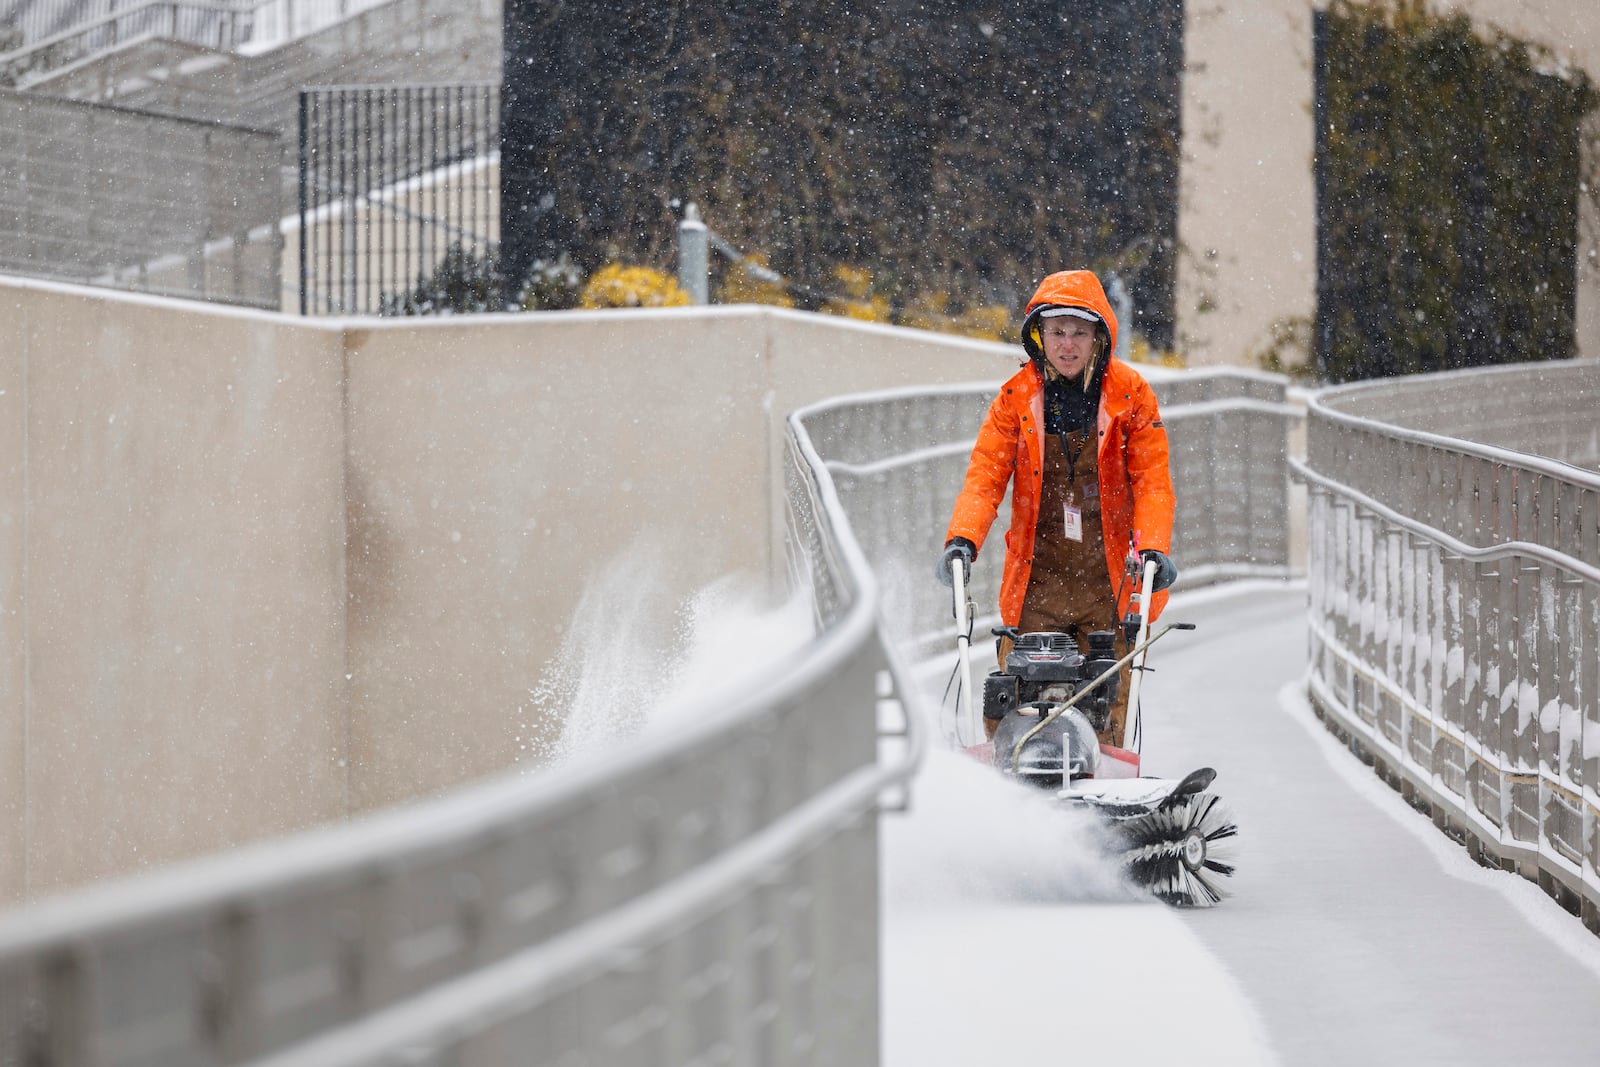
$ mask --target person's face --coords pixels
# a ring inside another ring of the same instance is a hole
[[[1056,371],[1068,377],[1077,377],[1082,373],[1094,351],[1095,327],[1090,321],[1068,315],[1042,319],[1040,327],[1045,358]]]

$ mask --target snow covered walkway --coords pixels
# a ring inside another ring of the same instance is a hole
[[[1306,650],[1304,585],[1254,582],[1176,596],[1165,619],[1198,623],[1196,633],[1172,635],[1154,650],[1145,687],[1146,772],[1174,776],[1210,764],[1242,830],[1232,897],[1217,909],[1184,913],[1127,899],[1085,855],[1077,826],[963,758],[936,752],[919,780],[911,815],[887,818],[884,830],[884,1062],[889,1067],[1008,1063],[1226,1064],[1589,1065],[1600,1063],[1600,941],[1527,880],[1480,868],[1323,730],[1301,696]]]

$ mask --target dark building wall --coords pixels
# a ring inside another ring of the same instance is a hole
[[[507,274],[515,278],[535,260],[567,251],[590,270],[612,259],[671,266],[677,201],[695,200],[713,228],[744,252],[764,252],[773,267],[814,295],[835,289],[835,267],[865,267],[892,301],[941,290],[960,302],[1020,303],[1043,273],[1071,265],[1119,271],[1135,291],[1137,329],[1159,346],[1171,345],[1183,28],[1182,0],[1128,0],[1108,5],[932,2],[840,5],[734,3],[721,10],[649,0],[622,7],[600,0],[553,3],[506,0],[502,205]]]
[[[1597,98],[1583,75],[1553,77],[1528,45],[1475,30],[1465,17],[1434,18],[1338,2],[1316,20],[1317,204],[1318,313],[1313,342],[1319,374],[1337,381],[1576,355],[1576,268],[1580,187],[1584,185],[1579,131]]]

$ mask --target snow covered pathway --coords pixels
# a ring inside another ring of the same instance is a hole
[[[1246,583],[1175,597],[1166,619],[1197,622],[1195,634],[1174,634],[1157,647],[1145,685],[1147,772],[1173,775],[1210,764],[1242,830],[1233,896],[1217,909],[1187,913],[1125,900],[1083,856],[1075,826],[951,754],[937,753],[919,779],[913,812],[884,822],[884,1062],[891,1067],[998,1062],[1157,1064],[1489,1064],[1592,1065],[1600,1062],[1600,942],[1526,880],[1480,868],[1327,735],[1297,692],[1305,667],[1304,588],[1280,583]]]

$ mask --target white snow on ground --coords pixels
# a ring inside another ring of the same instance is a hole
[[[1094,844],[1091,822],[1000,776],[965,754],[935,749],[914,784],[910,812],[883,820],[883,1034],[885,1067],[1042,1063],[1245,1065],[1277,1063],[1256,1010],[1233,979],[1173,910],[1130,893]],[[937,700],[947,666],[924,672]],[[985,656],[974,649],[974,673],[986,670]]]
[[[1282,696],[1305,676],[1308,635],[1304,583],[1222,588],[1207,597],[1175,597],[1167,619],[1195,622],[1199,629],[1162,644],[1155,674],[1146,679],[1149,766],[1164,772],[1208,763],[1220,771],[1215,788],[1235,812],[1241,832],[1240,866],[1231,900],[1208,912],[1177,913],[1178,920],[1225,966],[1260,1014],[1272,1047],[1285,1064],[1501,1065],[1512,1062],[1591,1067],[1600,1061],[1600,976],[1578,958],[1592,955],[1594,936],[1514,874],[1476,869],[1467,856],[1332,739],[1301,704],[1286,707]]]
[[[926,1067],[1038,1063],[1274,1064],[1259,1021],[1236,985],[1169,908],[1133,897],[1098,856],[1087,825],[963,755],[936,750],[918,777],[911,812],[883,820],[883,1034],[885,1067]],[[1159,1026],[1152,1026],[1152,1005],[1160,1005]],[[1196,1048],[1195,1034],[1207,1034],[1206,1046]]]
[[[1427,817],[1409,806],[1399,794],[1380,780],[1323,726],[1312,711],[1304,680],[1285,684],[1279,691],[1279,704],[1285,714],[1305,728],[1335,773],[1354,791],[1409,832],[1449,877],[1494,891],[1556,949],[1600,979],[1600,937],[1578,936],[1577,921],[1532,881],[1480,866],[1468,854],[1464,848],[1440,832]],[[1596,1050],[1596,1061],[1600,1063],[1600,1049]]]
[[[1009,906],[973,902],[956,912],[917,910],[896,914],[884,927],[883,1035],[885,1067],[968,1067],[985,1064],[1206,1065],[1275,1064],[1253,1010],[1229,977],[1173,913],[1156,906],[1079,905],[1069,909],[1051,905]]]
[[[1600,941],[1522,877],[1480,868],[1329,735],[1304,703],[1307,637],[1304,583],[1248,582],[1173,597],[1164,621],[1194,621],[1197,631],[1172,634],[1153,650],[1145,683],[1145,772],[1173,776],[1206,764],[1220,772],[1213,788],[1232,808],[1241,830],[1232,896],[1214,910],[1178,911],[1151,904],[1115,903],[1077,828],[1006,792],[991,772],[940,752],[914,784],[911,813],[883,819],[884,1062],[890,1067],[1021,1063],[1142,1065],[1272,1063],[1304,1067],[1362,1064],[1594,1067],[1600,1056]],[[937,700],[945,681],[934,666],[924,682]]]

